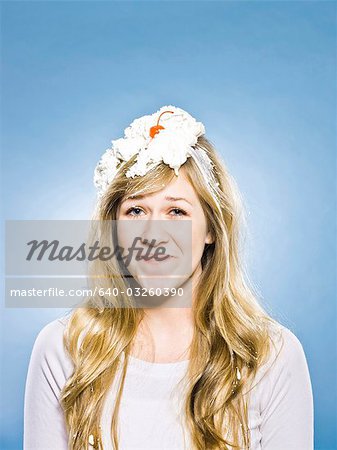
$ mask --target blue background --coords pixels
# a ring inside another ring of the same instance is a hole
[[[215,143],[240,187],[248,213],[249,236],[247,242],[250,273],[268,312],[298,335],[306,353],[313,386],[315,406],[315,449],[336,450],[336,288],[335,224],[336,54],[336,4],[332,2],[154,2],[2,2],[2,79],[1,122],[3,215],[5,219],[88,219],[96,202],[92,174],[97,161],[112,139],[121,137],[124,129],[134,118],[153,113],[162,106],[171,104],[185,109],[205,124],[207,136]],[[2,309],[2,430],[0,449],[22,449],[24,383],[32,345],[39,330],[48,322],[61,315],[64,310],[48,309]]]

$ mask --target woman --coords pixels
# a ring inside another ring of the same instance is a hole
[[[112,148],[106,151],[95,170],[95,184],[100,194],[95,215],[101,240],[110,238],[123,249],[129,248],[137,235],[140,249],[150,251],[151,260],[132,258],[127,266],[125,257],[96,261],[93,269],[98,293],[68,315],[47,324],[38,335],[33,349],[26,382],[24,449],[82,450],[87,448],[128,450],[137,449],[205,450],[234,448],[258,450],[313,450],[313,404],[311,384],[305,355],[301,343],[291,331],[270,317],[259,304],[246,279],[240,255],[240,233],[242,221],[242,209],[234,181],[214,148],[206,138],[204,126],[180,108],[165,106],[155,113],[135,120],[125,131],[124,138],[112,142]],[[167,261],[154,259],[154,251],[160,248],[167,250]],[[117,225],[113,232],[107,226],[111,221]],[[139,291],[149,294],[152,288],[156,295],[138,295]],[[111,287],[118,288],[118,295],[111,295]]]

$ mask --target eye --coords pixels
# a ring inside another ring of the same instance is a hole
[[[139,207],[137,207],[133,206],[135,207],[131,207],[124,213],[128,216],[135,217],[139,217],[141,216],[140,212],[142,211],[145,212]],[[180,208],[173,208],[168,212],[172,213],[173,210],[174,214],[171,214],[172,216],[177,217],[185,216],[187,215],[186,211],[185,211]]]
[[[169,212],[174,211],[179,213],[173,215],[177,216],[183,216],[187,215],[186,211],[183,210],[179,208],[174,208]]]
[[[141,214],[136,213],[138,214],[131,214],[131,212],[140,211],[142,211],[141,208],[137,207],[133,207],[129,208],[126,212],[126,215],[128,215],[136,217],[140,215]]]

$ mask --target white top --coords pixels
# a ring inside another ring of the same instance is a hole
[[[251,393],[248,412],[248,421],[251,432],[251,450],[313,450],[313,400],[311,383],[306,358],[301,344],[297,337],[286,327],[279,325],[284,339],[284,345],[276,359],[274,351],[266,364],[260,367]],[[119,415],[119,433],[120,450],[184,450],[184,431],[179,419],[180,396],[175,388],[176,384],[182,377],[188,365],[188,360],[174,363],[151,363],[130,356]],[[67,450],[67,436],[63,414],[58,398],[60,391],[73,370],[73,365],[63,346],[63,332],[67,318],[63,317],[47,324],[38,334],[33,347],[26,380],[24,412],[24,450]],[[101,424],[104,450],[113,450],[110,434],[110,424],[117,377],[110,388],[108,397],[105,403]],[[188,443],[188,436],[186,436],[186,449],[191,450]],[[88,443],[88,449],[92,448]]]

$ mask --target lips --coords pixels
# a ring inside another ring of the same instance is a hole
[[[162,255],[158,256],[158,254],[155,259],[153,254],[152,256],[146,259],[143,258],[142,260],[144,263],[153,264],[159,264],[164,263],[171,260],[174,257],[170,255]],[[165,256],[165,258],[162,257]],[[170,257],[167,257],[168,256]]]
[[[165,255],[157,255],[157,257],[158,257],[160,256],[162,260],[163,258],[161,257],[168,257],[166,256],[172,257],[174,256],[167,254],[163,254]],[[151,259],[155,257],[156,255],[154,254],[147,256],[147,259]]]

